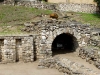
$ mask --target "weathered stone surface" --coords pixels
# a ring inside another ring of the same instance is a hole
[[[74,46],[76,50],[79,46],[79,56],[84,59],[90,63],[92,63],[98,68],[100,68],[100,53],[99,49],[93,48],[85,48],[85,46],[96,46],[100,48],[100,41],[99,36],[100,38],[100,33],[93,33],[89,25],[80,23],[75,21],[71,21],[51,19],[44,19],[36,22],[28,22],[24,24],[26,28],[24,29],[28,29],[28,31],[35,31],[39,32],[35,35],[25,36],[0,36],[0,61],[5,63],[21,61],[26,62],[33,62],[35,58],[36,59],[41,59],[44,61],[40,64],[42,64],[44,65],[39,67],[41,67],[46,66],[43,68],[47,68],[49,67],[54,68],[56,66],[56,67],[59,71],[64,72],[66,72],[66,74],[81,74],[79,75],[86,73],[86,75],[89,75],[87,71],[82,69],[85,68],[84,67],[76,64],[67,59],[56,59],[56,60],[51,58],[53,53],[51,49],[52,49],[52,44],[55,38],[59,35],[63,33],[67,33],[74,36],[74,40],[71,40],[74,42],[75,46]],[[93,75],[92,72],[89,74],[92,75]],[[86,69],[90,71],[92,70]],[[93,36],[93,37],[90,36],[94,35]],[[47,59],[50,58],[50,60]],[[45,59],[46,62],[44,62]],[[53,63],[55,63],[54,64],[50,64]],[[80,67],[82,68],[81,70]],[[37,30],[34,30],[35,29]],[[56,63],[56,65],[55,64]]]
[[[77,4],[73,3],[66,3],[52,4],[47,4],[41,1],[19,1],[9,0],[5,0],[4,3],[5,4],[14,5],[21,6],[32,7],[42,9],[48,9],[58,11],[58,10],[61,11],[70,11],[79,12],[92,13],[96,13],[97,9],[97,8],[98,7],[93,4],[79,4],[75,3]]]
[[[52,55],[51,51],[49,51],[53,48],[51,48],[53,40],[57,37],[55,36],[57,36],[63,33],[69,33],[74,36],[75,36],[76,40],[73,40],[75,43],[76,41],[75,46],[78,46],[79,44],[80,47],[85,46],[87,45],[90,39],[90,32],[89,25],[85,25],[77,22],[62,20],[61,22],[61,20],[51,19],[44,19],[46,20],[41,20],[37,22],[36,21],[37,25],[36,27],[37,27],[39,31],[38,30],[39,35],[40,36],[36,38],[39,40],[36,41],[38,46],[37,47],[38,51],[37,51],[38,53],[36,54],[40,54],[41,56],[41,54],[45,56],[46,58],[46,53],[45,55],[46,51],[48,54],[49,56],[49,54]],[[48,53],[46,50],[49,50]],[[39,57],[41,57],[40,55]],[[34,27],[35,29],[35,26]]]
[[[40,60],[38,67],[39,68],[53,68],[58,69],[59,72],[62,72],[66,75],[98,75],[100,74],[90,69],[85,67],[85,66],[78,63],[73,62],[68,59],[64,58],[54,57],[56,58],[49,58]]]
[[[69,11],[80,12],[93,13],[95,13],[97,8],[95,5],[91,4],[92,5],[88,4],[80,4],[68,3],[62,3],[60,4],[59,5],[59,10],[65,11]]]
[[[0,44],[1,42],[0,46],[0,50],[1,60],[0,58],[1,62],[8,63],[20,61],[27,62],[33,62],[34,60],[34,52],[33,48],[34,50],[33,45],[33,37],[25,36],[5,36],[3,37],[4,36],[0,37]]]
[[[81,48],[80,48],[79,52],[79,56],[83,59],[87,59],[85,60],[91,64],[94,64],[96,67],[100,69],[100,56],[99,52],[100,52],[99,48],[91,47],[83,47]]]

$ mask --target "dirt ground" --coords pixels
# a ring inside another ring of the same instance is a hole
[[[36,62],[30,63],[24,63],[18,62],[20,63],[16,63],[10,64],[12,63],[8,64],[0,64],[0,75],[62,75],[64,74],[57,71],[59,70],[53,69],[40,69],[37,67],[38,63],[37,60]]]
[[[58,70],[54,69],[40,69],[36,66],[38,66],[38,61],[36,61],[32,63],[25,63],[21,62],[15,63],[1,64],[0,65],[0,75],[65,75],[62,73],[58,72]],[[86,67],[92,69],[97,72],[100,73],[100,70],[95,67],[94,65],[90,64],[84,60],[79,57],[78,58],[76,53],[65,53],[67,54],[62,54],[56,55],[54,56],[58,56],[62,58],[66,58],[71,60],[72,61],[76,62],[80,64],[82,64]]]

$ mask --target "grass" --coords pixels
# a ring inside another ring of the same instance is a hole
[[[82,22],[85,23],[90,23],[91,26],[98,27],[100,28],[100,14],[95,14],[83,13],[77,13],[81,15],[81,17],[80,17]]]
[[[34,8],[21,6],[14,6],[4,5],[0,5],[0,35],[13,34],[11,35],[16,34],[20,34],[24,33],[20,30],[23,28],[24,28],[23,22],[24,23],[33,19],[34,19],[35,16],[42,14],[49,14],[53,12],[54,11],[46,10],[42,10]],[[98,27],[100,28],[100,14],[95,14],[81,13],[75,13],[81,15],[80,17],[79,15],[78,21],[82,22],[83,23],[90,23],[91,26]],[[76,20],[77,19],[77,15],[74,19]]]
[[[3,34],[1,35],[6,34],[4,35],[9,34],[23,33],[23,31],[22,33],[20,29],[24,27],[25,26],[21,25],[27,21],[30,21],[32,19],[37,15],[40,15],[41,13],[45,14],[49,14],[53,11],[47,10],[42,10],[34,8],[21,6],[14,6],[4,5],[0,5],[0,28],[3,30],[0,30],[0,34]],[[9,30],[11,29],[6,27],[8,26],[12,26],[14,28],[13,31]]]
[[[24,7],[20,6],[6,6],[0,5],[0,22],[4,22],[7,23],[13,21],[26,21],[31,19],[36,15],[38,15],[42,13],[47,14],[51,13],[51,11],[47,10],[40,10],[33,8]]]

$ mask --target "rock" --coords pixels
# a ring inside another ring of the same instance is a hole
[[[58,17],[57,13],[52,13],[51,15],[50,13],[50,18],[57,19],[58,19]]]
[[[100,65],[100,61],[99,60],[100,58],[98,52],[99,54],[99,48],[91,47],[92,46],[88,47],[84,47],[79,50],[79,55],[82,59],[84,56],[84,59],[87,59],[85,60],[91,64],[93,64],[98,68]]]
[[[73,62],[68,59],[65,58],[46,58],[46,59],[44,59],[39,62],[39,65],[41,67],[42,66],[43,68],[46,67],[46,68],[52,68],[51,66],[53,66],[53,68],[55,68],[58,69],[59,72],[63,72],[65,75],[89,75],[92,74],[92,75],[99,75],[99,73],[95,72],[93,70],[90,69],[85,67],[85,66],[83,66],[83,65]],[[54,66],[56,66],[54,67]],[[92,72],[92,73],[91,73]]]

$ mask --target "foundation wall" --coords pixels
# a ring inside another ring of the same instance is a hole
[[[1,36],[0,39],[0,61],[3,62],[7,63],[14,62],[22,61],[25,62],[33,62],[34,61],[34,57],[33,42],[33,37],[23,36],[3,36],[5,37]]]

